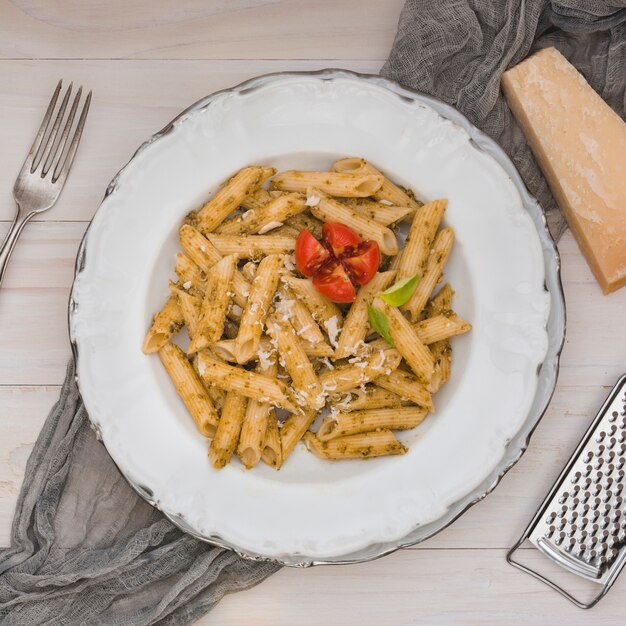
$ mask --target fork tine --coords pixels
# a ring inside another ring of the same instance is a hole
[[[52,162],[51,158],[57,145],[58,135],[59,128],[66,110],[67,105],[72,91],[73,83],[70,83],[56,116],[53,126],[43,147],[42,154],[39,164],[43,164],[41,175],[43,177],[46,175]],[[43,154],[44,150],[47,154],[44,158]],[[38,165],[34,165],[35,169],[39,166]]]
[[[62,85],[62,80],[59,80],[50,101],[39,129],[26,159],[33,159],[41,146],[43,137],[46,131],[60,92]],[[32,166],[31,173],[36,169]]]
[[[82,134],[86,119],[89,109],[92,95],[92,91],[88,92],[80,117],[67,153],[64,159],[60,159],[53,172],[52,183],[59,181],[63,184],[68,174],[73,162]]]
[[[54,171],[63,157],[69,134],[82,93],[82,86],[81,86],[75,96],[61,136],[55,147],[54,151],[50,153],[41,175],[45,176],[52,167]],[[56,165],[54,162],[56,159]]]

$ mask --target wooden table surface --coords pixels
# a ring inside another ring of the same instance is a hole
[[[27,457],[50,407],[56,400],[70,354],[66,322],[66,309],[77,246],[112,176],[131,156],[135,148],[183,108],[203,96],[259,74],[284,70],[309,70],[332,66],[377,73],[389,51],[403,0],[186,0],[182,2],[152,1],[0,0],[0,236],[6,231],[14,212],[11,188],[54,86],[61,76],[94,90],[91,113],[70,180],[57,206],[28,226],[19,242],[0,295],[0,545],[8,545],[11,520]],[[625,577],[591,614],[579,611],[545,586],[505,564],[504,553],[522,531],[614,382],[626,369],[624,321],[626,290],[603,297],[569,233],[559,243],[568,311],[567,337],[556,394],[525,455],[490,495],[442,533],[416,548],[406,549],[369,564],[301,570],[284,569],[254,589],[227,597],[198,624],[304,625],[333,624],[475,624],[480,626],[510,624],[625,624],[626,610],[619,597],[626,589]],[[530,549],[526,558],[537,560]]]

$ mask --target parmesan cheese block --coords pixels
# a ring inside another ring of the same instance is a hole
[[[577,241],[605,294],[626,284],[626,124],[589,85],[581,74],[553,47],[540,51],[503,74],[502,86],[510,107],[522,128]]]

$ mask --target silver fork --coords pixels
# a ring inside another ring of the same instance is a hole
[[[59,81],[54,92],[37,135],[14,185],[13,193],[17,208],[13,223],[0,248],[0,286],[10,257],[18,238],[27,222],[34,216],[52,207],[58,198],[65,183],[76,153],[89,109],[92,92],[88,93],[72,138],[68,141],[82,92],[82,85],[75,96],[62,131],[60,131],[72,90],[71,83],[64,96],[51,128],[50,124],[63,82]]]

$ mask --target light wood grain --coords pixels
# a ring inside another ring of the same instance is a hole
[[[52,58],[267,59],[385,59],[391,46],[403,0],[340,0],[185,0],[174,2],[156,2],[152,0],[113,0],[105,2],[97,0],[3,0],[0,4],[0,56],[11,58]]]
[[[60,77],[94,91],[94,98],[81,144],[67,185],[57,205],[36,220],[89,220],[100,203],[107,185],[140,145],[163,127],[182,110],[197,100],[215,91],[233,86],[256,75],[280,71],[321,69],[329,65],[323,61],[147,61],[37,61],[0,61],[0,133],[3,142],[0,151],[0,170],[4,175],[5,184],[0,188],[0,221],[12,219],[15,210],[11,192],[12,182],[19,171],[40,123],[50,97]],[[351,62],[350,70],[376,74],[380,67],[380,61]]]

